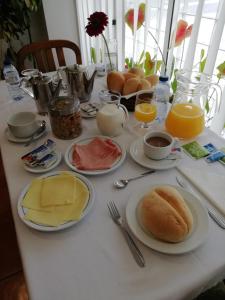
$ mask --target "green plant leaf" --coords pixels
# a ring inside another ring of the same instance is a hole
[[[171,87],[173,91],[173,93],[174,95],[177,89],[177,83],[176,74],[178,70],[179,69],[175,69],[174,72],[174,78],[171,83]]]
[[[144,57],[145,52],[143,51],[145,50],[143,50],[140,56],[137,64],[139,64],[137,65],[141,64],[142,61]]]
[[[224,62],[217,66],[217,68],[219,72],[217,75],[218,78],[221,78],[223,76],[225,76],[225,60]],[[220,77],[218,77],[219,75]]]
[[[201,49],[200,58],[201,61],[204,57],[205,55],[205,50],[203,49]]]
[[[95,48],[91,47],[91,62],[95,64],[97,63],[96,55],[96,51]]]
[[[204,70],[206,62],[206,58],[204,59],[201,61],[200,60],[199,67],[199,72],[202,72],[200,73],[204,72]]]
[[[207,99],[205,106],[206,113],[210,112],[209,111],[209,100]]]

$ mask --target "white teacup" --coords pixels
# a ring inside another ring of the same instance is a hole
[[[143,144],[143,148],[145,155],[151,159],[155,160],[159,160],[164,159],[170,154],[175,141],[173,137],[169,134],[163,131],[154,131],[147,133],[144,137]]]
[[[96,119],[98,128],[103,135],[109,136],[114,137],[112,136],[117,136],[122,133],[123,127],[126,121],[128,120],[129,116],[128,112],[125,106],[118,104],[107,103],[97,112],[96,117]]]
[[[20,112],[13,115],[9,118],[7,123],[10,130],[12,134],[16,137],[21,138],[25,138],[31,136],[38,128],[38,123],[36,119],[36,114],[35,114],[31,112]]]

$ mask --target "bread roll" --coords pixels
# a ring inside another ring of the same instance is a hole
[[[145,74],[143,70],[144,69],[142,69],[138,67],[134,67],[128,70],[129,74],[130,73],[136,74],[134,75],[141,77],[139,78],[144,78]]]
[[[159,76],[154,74],[155,75],[150,75],[144,78],[151,84],[151,86],[155,86],[159,81]]]
[[[147,90],[151,89],[151,84],[145,79],[140,79],[140,82],[138,86],[138,91],[143,90]]]
[[[124,85],[122,95],[126,95],[137,92],[139,83],[140,83],[140,79],[136,78],[131,78],[127,80]]]
[[[125,79],[122,73],[117,71],[112,71],[108,73],[107,78],[107,86],[109,90],[117,92],[122,93],[123,88],[125,80]]]
[[[193,224],[193,218],[191,213],[183,198],[180,194],[175,188],[168,186],[160,186],[155,188],[149,193],[142,198],[138,207],[138,218],[141,225],[145,230],[153,235],[158,239],[165,241],[174,243],[179,242],[185,239],[187,235],[191,232]]]
[[[137,78],[137,75],[133,73],[127,72],[125,73],[123,73],[123,75],[125,79],[125,81],[126,81],[131,78]]]

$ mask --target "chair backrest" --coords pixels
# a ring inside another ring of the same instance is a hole
[[[25,64],[25,60],[30,54],[34,58],[36,66],[33,66],[37,68],[42,72],[48,72],[55,71],[57,67],[56,66],[52,49],[56,48],[55,49],[59,67],[60,66],[64,66],[66,65],[64,53],[63,48],[68,48],[72,50],[75,54],[77,64],[82,64],[81,53],[79,47],[74,43],[70,41],[66,40],[47,40],[49,41],[38,42],[32,43],[24,46],[19,50],[17,54],[18,64],[18,69],[20,73],[24,69],[26,69]]]

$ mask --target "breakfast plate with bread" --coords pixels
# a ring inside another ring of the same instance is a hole
[[[144,244],[150,248],[157,251],[168,254],[182,254],[192,251],[201,245],[207,238],[209,225],[207,212],[204,206],[198,198],[189,192],[177,186],[170,185],[164,184],[166,185],[158,185],[150,186],[144,191],[140,191],[130,196],[126,209],[126,217],[128,225],[133,234]]]
[[[145,155],[143,145],[143,137],[142,137],[132,142],[132,144],[130,146],[130,154],[133,160],[140,165],[146,168],[158,170],[164,170],[169,169],[175,167],[178,163],[181,157],[179,156],[178,155],[176,159],[165,159],[155,160],[151,159]]]

